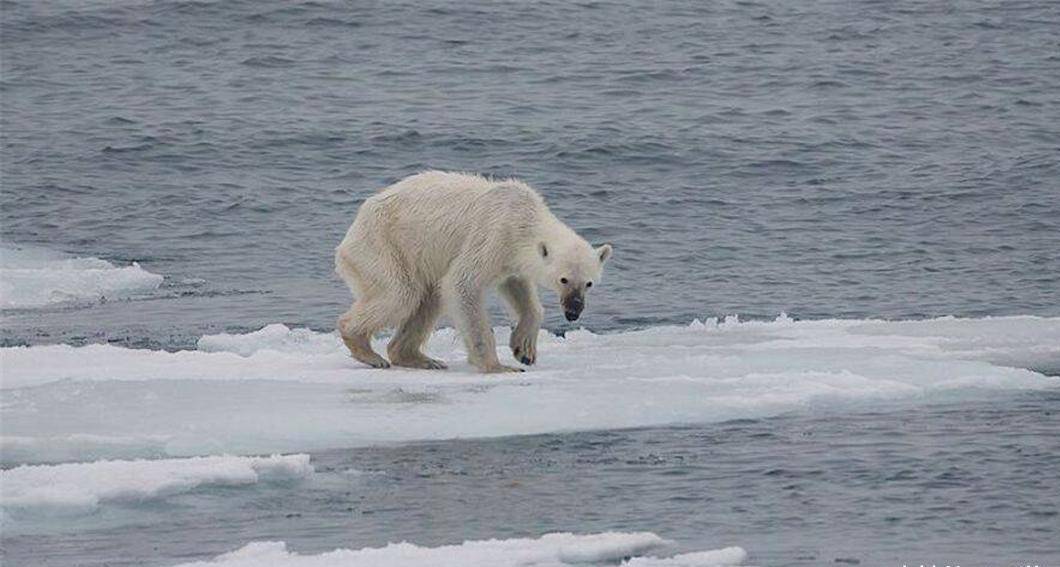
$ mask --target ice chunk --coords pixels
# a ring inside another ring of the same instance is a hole
[[[210,561],[186,564],[182,567],[282,567],[286,566],[317,567],[368,565],[375,567],[417,567],[428,565],[435,567],[501,567],[512,566],[561,567],[571,565],[619,564],[623,560],[657,550],[668,543],[657,535],[645,532],[635,533],[608,532],[599,534],[579,535],[568,533],[547,534],[539,538],[475,541],[430,548],[407,543],[394,543],[381,548],[341,549],[317,555],[301,555],[288,551],[284,542],[256,542]],[[681,555],[668,559],[636,558],[622,565],[703,567],[740,564],[746,555],[739,547]]]
[[[174,459],[122,461],[102,461],[53,465],[22,466],[0,472],[3,497],[0,502],[5,512],[22,513],[82,514],[94,511],[101,501],[140,501],[156,499],[193,490],[202,486],[234,486],[254,484],[260,481],[302,479],[314,471],[306,454],[258,457],[215,456]]]
[[[291,329],[282,324],[271,324],[257,331],[241,335],[223,334],[202,336],[197,343],[198,350],[205,352],[231,352],[247,357],[262,351],[274,351],[307,354],[328,354],[336,351],[336,341],[334,336],[315,332],[302,328]]]
[[[161,285],[163,276],[146,271],[135,262],[128,266],[120,267],[98,258],[77,258],[42,249],[4,246],[0,251],[0,309],[22,309],[37,308],[64,302],[93,301],[126,297],[153,291]]]
[[[203,336],[199,350],[174,352],[130,349],[111,345],[14,347],[1,349],[3,447],[17,447],[14,460],[4,451],[4,464],[57,461],[75,453],[80,458],[291,452],[417,440],[460,438],[695,423],[774,416],[789,411],[841,411],[881,403],[910,405],[971,399],[994,399],[1017,392],[1060,388],[1060,379],[1027,369],[1060,364],[1060,318],[1017,317],[896,322],[845,320],[797,321],[784,317],[772,322],[716,321],[603,335],[581,330],[559,337],[541,333],[538,364],[524,374],[480,375],[467,365],[460,338],[449,328],[434,333],[427,351],[451,364],[449,371],[373,370],[353,361],[336,335],[274,325],[250,334]],[[506,345],[508,330],[500,329],[497,344]]]

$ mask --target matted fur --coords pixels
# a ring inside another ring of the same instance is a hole
[[[487,373],[515,369],[499,364],[485,305],[485,292],[496,287],[519,319],[510,343],[517,358],[530,365],[536,359],[536,338],[544,314],[535,289],[537,285],[553,289],[567,300],[576,296],[580,302],[589,286],[598,282],[604,262],[611,256],[610,244],[595,249],[551,213],[541,196],[529,186],[515,179],[495,180],[472,174],[429,171],[408,177],[365,200],[335,255],[336,272],[349,286],[356,301],[338,320],[339,331],[354,357],[377,368],[390,365],[370,348],[371,335],[385,328],[398,328],[387,350],[392,364],[437,369],[445,365],[422,354],[421,349],[443,309],[447,309],[465,341],[471,363]]]

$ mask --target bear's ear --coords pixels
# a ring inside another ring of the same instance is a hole
[[[539,251],[542,258],[547,258],[549,253],[546,245],[542,242],[543,243],[539,243]]]
[[[603,264],[612,256],[612,252],[613,250],[611,244],[604,244],[599,247],[595,250],[598,256],[600,263]]]

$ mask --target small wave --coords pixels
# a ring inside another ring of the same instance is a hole
[[[130,265],[120,267],[101,259],[89,257],[74,257],[48,250],[22,247],[2,247],[0,251],[0,309],[30,309],[70,302],[95,302],[118,298],[123,298],[154,291],[162,284],[163,276],[146,271],[135,262]]]
[[[255,56],[243,60],[241,63],[246,66],[266,68],[280,68],[291,67],[295,65],[296,61],[287,58],[275,56]]]
[[[139,152],[147,151],[153,149],[157,144],[153,142],[149,142],[130,146],[113,146],[109,145],[104,147],[101,152],[105,154],[117,154]]]
[[[329,17],[317,17],[311,19],[306,22],[305,26],[336,27],[344,27],[355,28],[364,26],[361,22]]]
[[[814,81],[810,84],[810,88],[845,88],[849,86],[848,84],[842,81],[831,79],[822,79]]]
[[[619,82],[648,83],[654,83],[680,80],[686,76],[679,71],[665,69],[663,70],[636,70],[621,72],[617,74],[615,80]]]

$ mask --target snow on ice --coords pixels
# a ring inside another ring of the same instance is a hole
[[[735,319],[601,335],[582,330],[560,337],[541,333],[539,364],[522,374],[478,375],[466,364],[460,340],[450,328],[436,332],[427,351],[451,364],[450,371],[372,370],[351,359],[336,335],[273,325],[249,334],[204,336],[198,350],[174,352],[131,349],[111,345],[14,347],[1,349],[4,430],[0,445],[5,465],[84,459],[292,452],[428,439],[465,438],[690,423],[766,417],[792,411],[841,411],[873,404],[914,404],[995,397],[1003,393],[1060,388],[1059,379],[1036,371],[1060,368],[1060,318],[1015,317],[897,322],[842,320],[796,321],[783,317],[771,322],[741,322]],[[505,345],[507,330],[499,330],[498,344]]]

